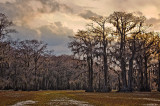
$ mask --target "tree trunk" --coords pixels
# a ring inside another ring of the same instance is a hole
[[[93,61],[91,57],[87,57],[88,69],[88,89],[85,91],[89,92],[93,92]]]
[[[121,64],[121,68],[122,74],[121,72],[122,78],[122,87],[121,91],[123,92],[127,91],[127,86],[126,73],[126,68],[125,55],[125,35],[126,37],[125,33],[125,32],[121,34],[121,38],[120,51],[120,55],[121,61],[120,59]]]
[[[98,91],[100,91],[101,87],[101,83],[100,72],[99,73],[99,81],[98,85],[99,83],[98,87]]]
[[[91,92],[93,92],[93,60],[91,56],[91,76],[90,74],[91,82]]]
[[[158,90],[160,93],[160,55],[159,53],[158,65]]]
[[[129,61],[129,65],[128,78],[128,91],[131,91],[132,93],[133,88],[132,88],[133,74],[133,57],[131,57],[131,59]]]
[[[108,64],[107,64],[107,54],[106,54],[106,49],[105,48],[103,52],[104,52],[104,55],[103,55],[103,64],[104,64],[104,80],[106,80],[104,81],[104,87],[103,89],[102,92],[109,92],[110,90],[109,90],[109,85],[108,85]],[[106,47],[105,47],[106,48]]]
[[[120,74],[118,74],[118,91],[121,91],[121,83],[120,78]]]
[[[132,86],[133,82],[133,62],[136,51],[135,40],[135,35],[134,38],[134,42],[133,40],[132,45],[131,52],[132,50],[132,55],[129,61],[129,65],[128,78],[128,91],[132,92],[133,88],[132,89],[133,84]]]
[[[121,59],[121,66],[122,74],[121,72],[122,76],[122,87],[121,91],[124,92],[122,91],[127,91],[127,86],[126,73],[126,66],[123,56]]]
[[[147,64],[148,60],[147,56],[144,57],[145,63],[144,61],[145,67],[144,75],[145,77],[145,91],[150,91],[150,88],[148,82],[148,75],[147,71],[148,67]]]
[[[105,33],[105,26],[103,23],[103,43],[102,41],[103,47],[103,61],[104,71],[103,69],[104,73],[104,86],[102,90],[102,92],[109,92],[110,91],[108,79],[108,69],[107,56],[107,49],[108,43],[106,39],[107,39]]]
[[[144,91],[144,80],[142,79],[144,79],[143,75],[144,77],[143,72],[143,59],[141,55],[140,54],[139,59],[139,61],[137,56],[136,62],[137,60],[137,64],[139,68],[139,73],[138,71],[139,74],[139,78],[138,76],[139,82],[138,87],[139,91]]]
[[[14,69],[15,73],[14,74],[14,90],[17,91],[18,90],[17,85],[17,65],[15,63]]]
[[[33,88],[37,91],[38,90],[37,87],[37,62],[35,60],[35,88]]]
[[[141,66],[140,71],[140,91],[144,91],[144,84],[143,77],[144,79],[143,74],[143,68]]]

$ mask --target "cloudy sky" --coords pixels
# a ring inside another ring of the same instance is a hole
[[[134,12],[139,14],[143,14],[147,19],[147,23],[153,24],[153,29],[159,31],[160,29],[160,0],[0,0],[0,11],[1,13],[5,13],[15,24],[15,29],[19,32],[13,35],[12,36],[12,37],[22,39],[35,39],[42,40],[47,43],[48,43],[49,49],[54,49],[56,55],[67,54],[71,54],[70,50],[67,47],[69,40],[68,36],[71,36],[75,34],[78,29],[84,29],[87,22],[88,23],[89,22],[88,18],[92,16],[99,16],[97,15],[107,16],[115,11],[119,11]]]

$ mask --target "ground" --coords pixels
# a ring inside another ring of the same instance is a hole
[[[119,93],[115,92],[105,93],[88,93],[84,91],[80,90],[76,91],[67,90],[65,91],[0,91],[0,106],[10,105],[17,106],[32,105],[39,106],[116,106],[123,105],[128,106],[133,105],[133,106],[137,105],[156,106],[160,105],[160,93],[155,91],[151,92],[144,92],[124,93]]]

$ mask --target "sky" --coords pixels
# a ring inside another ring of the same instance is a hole
[[[77,31],[81,29],[85,29],[86,25],[86,24],[90,22],[89,17],[96,16],[108,16],[114,12],[115,11],[121,11],[137,13],[138,14],[143,15],[147,18],[146,22],[150,24],[153,24],[152,28],[157,31],[159,31],[160,29],[160,0],[0,0],[0,12],[6,14],[10,20],[12,20],[14,24],[15,24],[14,29],[16,29],[18,33],[10,35],[15,39],[19,39],[23,40],[27,39],[34,39],[41,40],[47,43],[48,43],[48,49],[54,49],[54,54],[57,55],[67,54],[71,54],[71,51],[67,48],[68,42],[71,40],[67,37],[69,36],[73,36]]]

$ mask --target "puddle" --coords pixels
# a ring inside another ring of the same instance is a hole
[[[17,103],[11,106],[21,106],[34,104],[37,102],[32,100],[28,100],[26,101],[22,101]]]
[[[146,100],[154,102],[160,102],[160,99],[150,98],[132,98],[128,97],[130,98],[123,98],[125,99],[137,99],[142,100]],[[107,97],[110,98],[117,98],[118,99],[120,97]],[[123,97],[120,98],[122,99]]]
[[[94,106],[92,105],[91,105],[87,102],[81,101],[79,101],[65,97],[63,98],[52,100],[51,101],[49,104],[49,105],[60,106],[72,106],[70,105],[75,106]]]
[[[158,106],[158,104],[142,104],[145,106]]]
[[[133,98],[131,99],[136,99],[145,100],[157,102],[160,102],[160,100],[159,99],[149,98]]]

